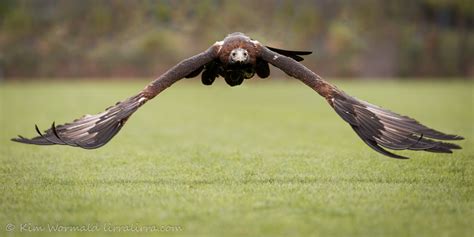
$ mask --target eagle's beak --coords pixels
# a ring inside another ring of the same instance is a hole
[[[240,63],[244,63],[248,61],[248,54],[247,50],[240,48],[236,48],[238,49],[233,49],[230,54],[230,60],[232,63],[236,63],[236,62]]]

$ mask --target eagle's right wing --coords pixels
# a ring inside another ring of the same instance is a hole
[[[183,78],[216,58],[221,44],[216,43],[204,52],[182,61],[146,86],[143,90],[136,95],[118,103],[108,108],[103,112],[95,115],[87,115],[72,122],[57,126],[53,123],[52,127],[42,133],[36,125],[35,126],[38,136],[30,139],[20,136],[11,140],[14,141],[28,144],[43,145],[52,145],[56,144],[73,146],[88,149],[92,149],[100,147],[104,145],[117,134],[131,115],[142,105],[179,80]]]

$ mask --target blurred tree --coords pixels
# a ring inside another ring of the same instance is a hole
[[[315,54],[306,60],[305,64],[326,76],[384,77],[401,76],[409,77],[430,76],[461,76],[471,78],[474,74],[474,44],[473,40],[474,6],[471,0],[448,0],[388,1],[366,0],[359,1],[299,0],[226,1],[210,0],[197,1],[187,0],[180,1],[168,0],[149,1],[103,0],[62,1],[46,0],[3,0],[0,4],[0,70],[9,78],[17,77],[116,76],[150,76],[162,72],[180,60],[201,51],[217,40],[234,31],[241,31],[269,45],[289,48],[314,50]]]

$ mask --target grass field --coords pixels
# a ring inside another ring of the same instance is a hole
[[[40,147],[9,142],[9,138],[19,135],[34,136],[34,123],[45,129],[54,121],[64,123],[88,113],[95,113],[139,91],[148,82],[139,80],[133,82],[116,81],[3,83],[0,87],[0,184],[0,236],[21,234],[32,235],[24,229],[58,224],[64,226],[98,225],[103,235],[102,225],[118,226],[122,225],[176,227],[176,231],[152,233],[157,235],[266,236],[474,236],[474,129],[473,82],[447,82],[434,81],[410,82],[396,81],[334,82],[350,94],[378,105],[415,118],[429,126],[468,138],[459,143],[464,149],[452,155],[445,155],[421,152],[399,152],[413,159],[397,160],[385,157],[368,148],[319,96],[297,81],[262,81],[232,88],[226,86],[220,81],[212,87],[204,87],[192,81],[180,82],[140,109],[128,122],[122,131],[106,146],[95,151],[59,146]],[[42,236],[63,235],[46,231],[33,233]],[[75,232],[70,235],[93,235],[97,232]]]

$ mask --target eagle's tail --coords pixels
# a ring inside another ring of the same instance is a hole
[[[390,152],[382,148],[383,147],[395,150],[422,150],[430,152],[447,153],[452,153],[452,149],[462,149],[459,145],[436,140],[463,140],[462,136],[446,134],[436,130],[426,127],[415,120],[406,116],[403,116],[350,96],[336,88],[328,99],[328,101],[340,117],[347,122],[362,140],[373,149],[383,154],[393,158],[399,158],[403,159],[408,158]]]
[[[309,51],[300,51],[290,50],[280,49],[272,47],[266,46],[266,47],[272,51],[277,53],[291,58],[299,62],[304,60],[305,59],[301,56],[308,55],[309,55],[313,52]]]
[[[77,119],[72,122],[56,126],[54,122],[50,129],[46,130],[43,134],[35,124],[36,132],[39,134],[36,137],[29,139],[19,135],[17,138],[13,138],[12,141],[29,144],[42,145],[51,145],[55,144],[75,146],[87,149],[94,149],[104,145],[119,132],[127,120],[140,106],[144,104],[147,100],[143,93],[141,93],[116,104],[108,108],[104,112],[94,115],[86,115],[79,119]]]

